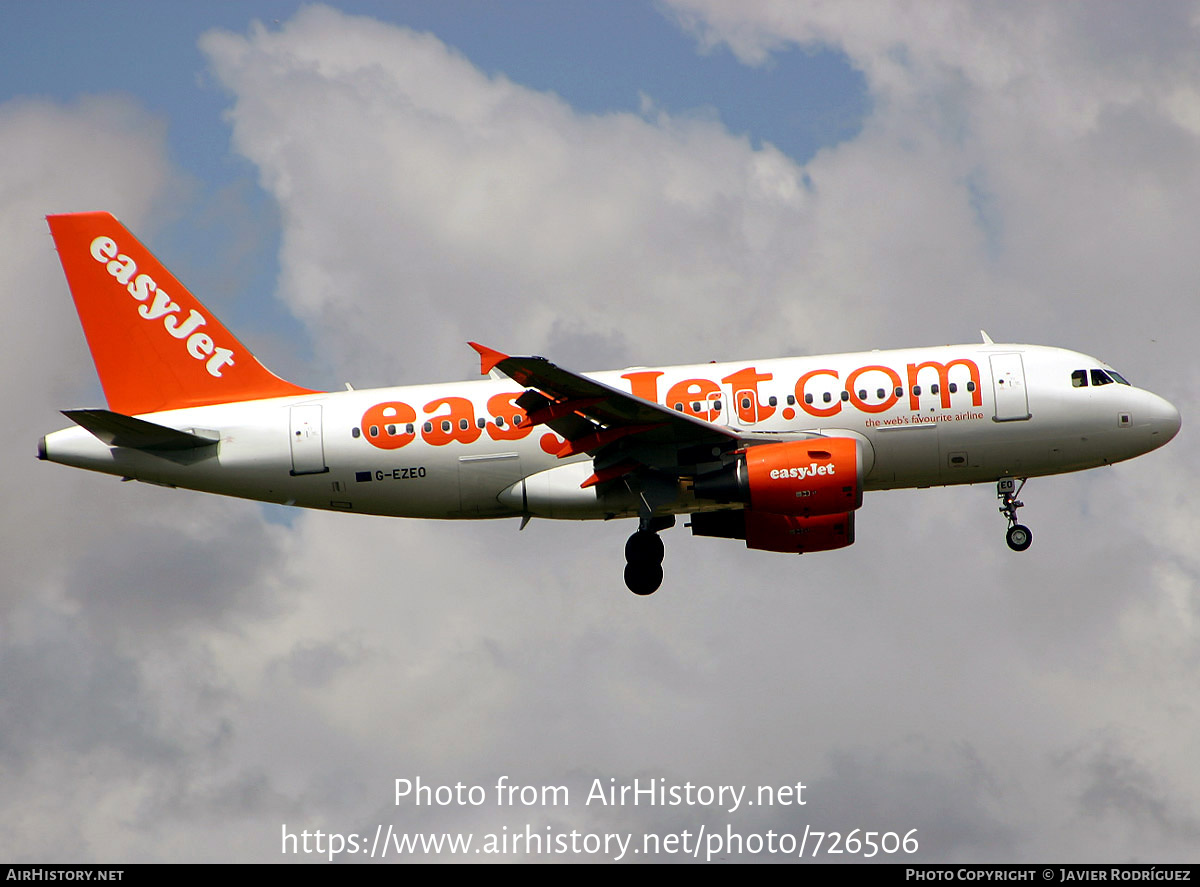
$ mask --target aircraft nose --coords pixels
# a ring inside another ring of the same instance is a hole
[[[1181,426],[1181,419],[1178,409],[1166,399],[1152,394],[1148,410],[1151,434],[1155,447],[1164,445],[1176,436]]]

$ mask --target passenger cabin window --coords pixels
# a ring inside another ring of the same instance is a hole
[[[1099,386],[1113,383],[1113,381],[1103,370],[1095,369],[1091,369],[1091,382],[1093,386]]]
[[[1087,371],[1082,369],[1071,372],[1071,378],[1073,387],[1079,388],[1082,387],[1086,387],[1088,383]]]

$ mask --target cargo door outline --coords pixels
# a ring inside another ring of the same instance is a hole
[[[323,446],[322,423],[322,406],[318,404],[294,405],[290,409],[290,442],[292,463],[291,476],[323,473],[329,470],[325,462]]]
[[[1020,353],[991,354],[990,361],[992,375],[995,410],[993,420],[997,422],[1026,420],[1031,418],[1028,401],[1022,357]]]

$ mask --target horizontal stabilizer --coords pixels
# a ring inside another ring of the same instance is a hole
[[[108,410],[99,409],[63,410],[64,415],[106,444],[112,446],[155,451],[172,451],[196,449],[216,444],[220,438],[219,432],[199,429],[181,430],[168,427]]]

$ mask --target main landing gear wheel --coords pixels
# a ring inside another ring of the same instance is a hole
[[[1025,484],[1027,479],[1023,477],[1018,484],[1014,478],[1001,478],[997,484],[997,495],[1002,503],[999,509],[1008,521],[1009,525],[1006,535],[1007,545],[1014,551],[1020,552],[1028,549],[1032,542],[1032,534],[1029,528],[1017,522],[1017,510],[1025,504],[1016,498]]]
[[[661,586],[664,575],[662,565],[665,552],[665,546],[657,531],[674,525],[674,517],[653,519],[643,521],[641,528],[629,537],[625,547],[626,565],[624,571],[624,580],[630,591],[641,596],[652,594]]]
[[[654,532],[639,530],[630,537],[625,546],[625,556],[628,563],[633,564],[652,563],[661,565],[665,554],[665,547],[661,538]]]
[[[627,563],[624,572],[624,580],[630,591],[640,596],[650,595],[660,587],[663,580],[664,573],[661,564],[651,563]]]
[[[1012,550],[1020,552],[1029,548],[1032,542],[1032,533],[1028,528],[1020,524],[1014,524],[1007,529],[1006,538],[1007,544]]]

